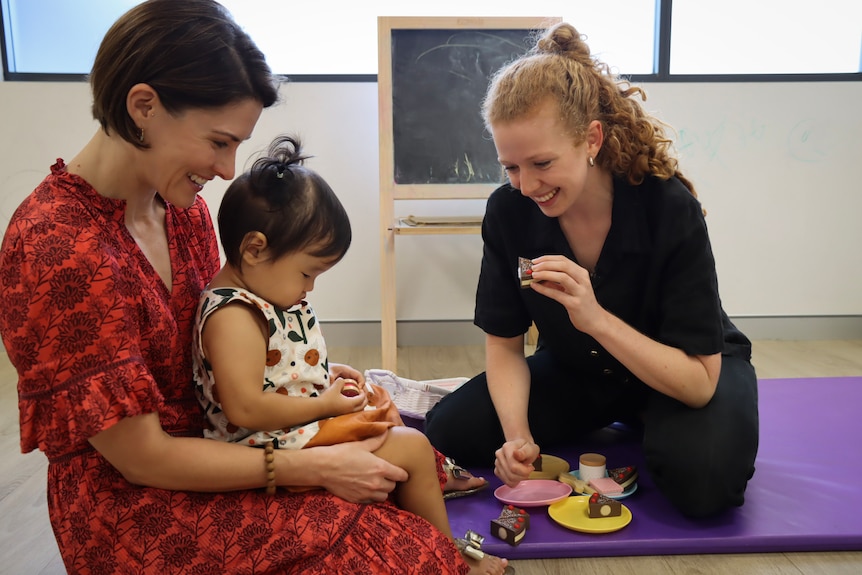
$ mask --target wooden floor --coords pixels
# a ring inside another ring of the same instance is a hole
[[[0,351],[0,519],[0,575],[60,575],[64,572],[49,525],[45,501],[46,461],[41,452],[23,455],[19,452],[16,377],[5,354]],[[639,575],[725,574],[730,575],[846,575],[862,573],[862,551],[850,552],[699,555],[535,560],[512,561],[518,575],[538,575],[635,573]],[[862,340],[842,341],[756,341],[754,351],[754,362],[760,378],[862,376]],[[415,379],[430,379],[472,375],[484,369],[482,346],[401,348],[398,352],[399,375]],[[361,370],[379,367],[381,362],[380,348],[330,348],[330,357],[333,361],[350,364]]]

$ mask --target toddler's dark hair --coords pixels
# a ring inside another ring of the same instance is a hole
[[[256,160],[251,168],[233,181],[226,191],[218,213],[220,239],[228,264],[240,268],[242,259],[242,244],[246,235],[252,232],[260,232],[266,236],[269,250],[273,259],[301,251],[337,262],[346,254],[352,239],[351,225],[345,209],[327,182],[316,172],[302,165],[309,156],[303,154],[299,137],[284,135],[275,139],[270,145],[267,155]]]

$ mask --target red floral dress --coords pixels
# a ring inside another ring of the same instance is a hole
[[[83,179],[68,173],[60,159],[50,174],[14,213],[0,250],[0,334],[18,374],[21,451],[43,450],[48,458],[48,506],[50,519],[66,569],[71,574],[158,574],[222,575],[229,574],[465,573],[468,568],[451,542],[426,521],[391,504],[352,505],[322,490],[265,496],[261,490],[213,494],[155,489],[131,485],[90,445],[87,439],[127,417],[157,411],[165,431],[173,435],[201,436],[205,418],[193,392],[191,354],[193,317],[201,291],[217,270],[220,260],[209,212],[201,198],[188,210],[166,205],[166,223],[174,285],[170,292],[129,235],[124,223],[124,202],[99,196]]]

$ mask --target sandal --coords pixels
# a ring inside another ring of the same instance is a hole
[[[477,561],[481,561],[486,554],[481,550],[481,546],[484,541],[483,536],[469,529],[463,538],[455,538],[454,542],[460,553],[464,556]],[[513,566],[507,565],[504,571],[504,575],[515,575],[515,570]]]
[[[443,466],[444,471],[446,471],[447,475],[457,480],[469,480],[475,478],[470,472],[458,465],[450,458],[446,456]],[[443,496],[444,500],[448,500],[474,494],[488,487],[489,483],[486,479],[482,484],[465,489],[452,489],[444,492]]]

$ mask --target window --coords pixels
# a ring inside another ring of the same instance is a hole
[[[763,75],[824,74],[842,79],[862,77],[862,1],[835,0],[790,4],[783,0],[724,0],[715,3],[704,0],[537,0],[531,3],[490,3],[485,0],[436,0],[429,2],[394,0],[370,0],[364,3],[329,0],[301,3],[288,0],[220,0],[260,45],[274,71],[297,80],[343,81],[348,80],[375,81],[377,70],[377,16],[560,16],[584,33],[595,55],[613,66],[614,70],[638,81],[698,78],[721,79],[722,75]],[[112,22],[138,0],[0,0],[3,18],[5,79],[80,79],[88,72],[101,38]]]
[[[849,73],[862,72],[862,1],[824,0],[790,3],[785,0],[722,0],[718,4],[699,0],[673,0],[672,35],[669,74],[772,74]]]
[[[2,8],[4,40],[4,69],[9,73],[46,74],[85,74],[89,72],[101,39],[115,20],[128,9],[141,2],[134,0],[0,0]]]
[[[302,13],[295,7],[285,10],[285,0],[220,0],[249,32],[264,52],[275,72],[289,74],[377,74],[377,16],[515,16],[562,17],[588,36],[591,49],[608,61],[630,73],[649,74],[652,70],[654,36],[655,0],[615,0],[611,2],[594,2],[566,0],[539,0],[528,5],[522,3],[488,2],[484,0],[437,0],[430,2],[395,0],[379,0],[346,5],[342,0],[324,0],[303,4]],[[630,16],[623,22],[617,17],[621,10]],[[270,17],[284,11],[284,17]]]

